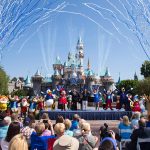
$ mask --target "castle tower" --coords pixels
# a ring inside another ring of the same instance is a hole
[[[58,71],[61,76],[62,72],[63,66],[60,60],[59,56],[57,56],[56,59],[55,64],[53,64],[53,69],[55,70],[53,71],[58,70]]]
[[[138,75],[137,77],[136,71],[134,75],[134,80],[138,80]]]
[[[84,52],[84,48],[83,43],[81,37],[78,38],[80,39],[78,39],[76,48],[77,50],[76,59],[78,59],[78,64],[79,66],[83,66]]]
[[[54,75],[52,75],[53,86],[52,84],[53,88],[55,88],[57,84],[58,85],[61,83],[62,77],[60,74],[58,69],[55,69],[54,71]]]
[[[41,86],[43,78],[41,75],[40,71],[38,69],[37,71],[33,77],[32,76],[33,89],[34,95],[41,95]]]
[[[109,72],[108,68],[107,66],[105,73],[105,75],[103,76],[101,76],[101,80],[104,88],[107,90],[112,90],[114,86],[114,81],[111,76]]]

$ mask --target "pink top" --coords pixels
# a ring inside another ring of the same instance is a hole
[[[51,131],[47,129],[42,133],[42,136],[51,136]]]

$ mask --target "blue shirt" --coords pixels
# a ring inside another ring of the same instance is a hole
[[[120,123],[118,127],[120,130],[120,135],[122,139],[130,139],[130,137],[132,133],[132,129],[130,125],[126,125],[122,123]],[[122,130],[122,131],[121,132],[121,130]]]
[[[2,126],[4,127],[0,127],[0,139],[5,138],[7,134],[8,128],[10,126]]]
[[[78,128],[79,122],[77,120],[73,120],[72,123],[72,125],[70,129],[72,132],[73,130]]]
[[[34,131],[31,135],[31,150],[36,150],[34,149],[39,150],[47,150],[48,144],[48,139],[53,138],[55,138],[55,136],[38,136]]]

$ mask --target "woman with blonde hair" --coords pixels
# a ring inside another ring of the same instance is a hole
[[[18,149],[23,150],[28,150],[28,146],[27,142],[26,137],[21,134],[17,134],[19,135],[14,136],[10,142],[8,150],[20,150]]]
[[[132,130],[128,116],[123,116],[123,118],[118,127],[120,130],[120,135],[122,139],[130,139],[130,138],[132,131]]]

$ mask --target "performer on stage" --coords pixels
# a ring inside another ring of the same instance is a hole
[[[116,97],[116,109],[119,110],[120,108],[120,96],[118,94]]]
[[[73,110],[77,110],[77,103],[79,102],[80,98],[80,96],[76,89],[72,89],[74,90],[69,93],[72,95],[72,104],[71,109]],[[82,102],[81,101],[81,103],[82,103]]]
[[[26,118],[28,110],[28,97],[25,97],[21,99],[21,104],[20,102],[21,110],[21,117],[22,117]]]
[[[150,95],[143,94],[145,95],[142,96],[144,96],[146,103],[147,114],[149,117],[150,113]]]
[[[101,100],[102,98],[102,106],[105,111],[106,109],[106,94],[103,93],[102,96]]]
[[[124,87],[120,90],[122,91],[119,91],[120,99],[120,110],[124,104],[125,108],[125,110],[127,110],[128,111],[130,107],[130,105],[128,101],[128,96],[127,95],[129,92],[130,91],[134,89],[132,88],[126,91]]]
[[[95,110],[99,110],[100,106],[101,94],[102,93],[99,93],[98,89],[96,90],[95,88],[93,92],[94,97],[95,109]]]
[[[90,95],[89,91],[87,89],[84,89],[83,93],[82,91],[82,100],[81,98],[82,104],[82,110],[87,110],[88,100],[88,99]]]
[[[44,109],[44,99],[41,95],[38,99],[37,104],[37,109],[40,111]]]
[[[107,111],[108,107],[112,110],[113,110],[112,106],[113,98],[113,92],[110,90],[106,91],[104,88],[104,92],[106,96],[106,109]]]
[[[18,107],[19,97],[15,95],[14,97],[11,97],[11,95],[9,95],[10,105],[11,113],[17,113],[18,111]]]
[[[138,95],[135,95],[134,98],[133,106],[132,111],[135,112],[141,112],[141,110],[139,102]]]
[[[71,110],[72,100],[72,95],[70,93],[67,97],[68,106],[67,104],[67,106],[69,110]]]
[[[46,92],[45,103],[47,111],[49,108],[50,110],[54,102],[54,98],[51,90],[49,88]]]
[[[30,114],[31,113],[35,113],[38,99],[38,97],[32,97],[30,102],[29,109]]]
[[[8,97],[7,97],[3,95],[1,95],[0,98],[0,113],[7,110]]]
[[[66,95],[66,91],[63,89],[59,91],[61,92],[60,93],[59,104],[61,104],[61,108],[62,106],[61,110],[64,111],[66,110],[67,99]]]
[[[145,104],[145,99],[142,95],[139,100],[140,108],[141,108],[141,112],[144,113],[145,111],[145,107],[144,102]]]

